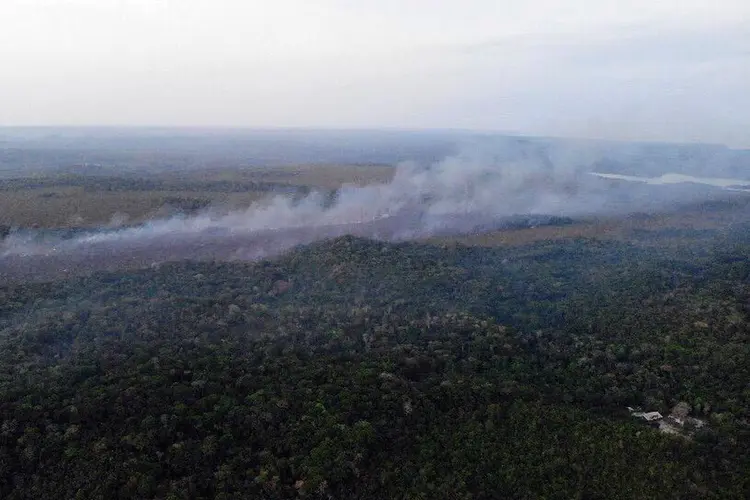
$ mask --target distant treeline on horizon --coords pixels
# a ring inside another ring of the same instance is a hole
[[[397,164],[408,160],[429,165],[452,155],[469,154],[512,162],[559,165],[562,161],[602,172],[636,175],[656,176],[671,172],[706,176],[745,177],[750,170],[750,150],[735,150],[722,145],[653,143],[536,137],[456,130],[336,130],[302,129],[257,129],[66,127],[0,127],[0,170],[17,170],[23,168],[52,168],[97,165],[122,169],[180,169],[226,167],[255,167],[297,164]]]

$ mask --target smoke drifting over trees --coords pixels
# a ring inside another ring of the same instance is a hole
[[[15,231],[5,238],[0,249],[5,265],[19,270],[27,266],[45,268],[44,260],[61,269],[84,266],[110,268],[124,261],[144,264],[179,259],[252,259],[274,255],[293,246],[321,239],[348,234],[388,240],[400,240],[449,233],[469,233],[517,224],[519,219],[531,225],[545,224],[552,218],[622,214],[675,207],[679,204],[727,195],[720,187],[701,184],[699,179],[684,177],[684,182],[665,186],[592,175],[595,169],[624,163],[632,169],[637,157],[620,149],[575,142],[561,143],[506,138],[498,140],[477,140],[465,145],[461,152],[434,163],[404,162],[399,165],[392,180],[387,183],[363,186],[346,185],[335,191],[313,191],[302,197],[278,195],[241,210],[222,213],[209,209],[198,214],[151,221],[134,227],[83,232],[65,238],[37,231]]]

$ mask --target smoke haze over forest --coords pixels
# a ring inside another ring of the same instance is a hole
[[[718,146],[618,143],[483,135],[432,133],[301,132],[249,133],[237,135],[199,135],[191,142],[189,135],[164,136],[161,152],[199,156],[224,147],[225,154],[240,159],[255,155],[294,154],[294,146],[316,151],[322,159],[338,153],[341,159],[372,161],[387,159],[395,151],[418,158],[411,161],[400,161],[390,182],[363,186],[347,185],[333,191],[314,190],[303,196],[278,194],[239,211],[218,212],[209,208],[196,214],[153,220],[131,227],[82,231],[64,238],[42,231],[16,231],[2,241],[2,255],[16,266],[24,259],[55,259],[62,268],[66,258],[116,261],[138,255],[145,263],[184,258],[252,259],[273,255],[295,245],[348,233],[389,240],[400,240],[442,234],[464,234],[493,229],[526,220],[529,225],[542,224],[554,217],[588,217],[674,209],[681,205],[724,197],[728,191],[700,180],[708,173],[728,177],[746,171],[750,154]],[[64,134],[25,139],[29,144],[85,153],[89,157],[116,152],[114,145],[148,151],[160,136],[143,132],[139,138],[107,135],[93,148],[90,137],[78,138]],[[678,173],[682,182],[665,185],[626,181],[632,173],[647,177]],[[349,150],[335,148],[336,138],[348,138]],[[737,176],[735,188],[741,188],[750,181]],[[432,161],[432,155],[447,154],[443,159]],[[7,140],[20,141],[7,133]]]

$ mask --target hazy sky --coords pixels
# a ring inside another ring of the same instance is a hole
[[[750,0],[460,0],[0,0],[0,125],[96,125],[302,126],[494,129],[534,134],[640,139],[721,142],[750,148]]]

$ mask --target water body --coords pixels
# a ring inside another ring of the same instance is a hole
[[[717,187],[733,191],[741,191],[750,192],[750,180],[743,180],[722,178],[698,177],[683,174],[671,173],[664,174],[658,177],[645,177],[626,175],[605,173],[591,172],[592,175],[605,179],[620,180],[631,182],[638,182],[653,185],[663,185],[688,183],[699,184]]]

